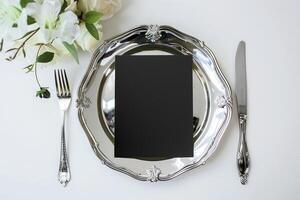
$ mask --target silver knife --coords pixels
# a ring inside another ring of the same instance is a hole
[[[247,89],[246,66],[246,45],[244,41],[240,41],[237,49],[235,61],[235,78],[236,90],[237,108],[239,124],[239,140],[237,156],[237,165],[241,182],[244,186],[247,182],[250,166],[250,162],[248,149],[246,139],[246,134],[247,112]]]

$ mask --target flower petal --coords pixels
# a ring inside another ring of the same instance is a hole
[[[80,46],[83,51],[92,51],[96,47],[99,42],[90,34],[86,28],[86,27],[84,23],[81,23],[80,26],[80,34],[78,38],[76,39],[76,43]],[[103,27],[99,24],[96,24],[96,27],[98,31],[100,39],[102,37],[102,33],[101,28]]]
[[[68,42],[66,43],[72,44],[79,35],[80,33],[80,29],[78,24],[79,22],[77,16],[71,11],[66,11],[59,16],[58,28],[58,32],[57,37],[58,37],[63,41]]]
[[[77,8],[85,14],[89,11],[97,11],[102,13],[103,15],[102,20],[106,20],[110,18],[117,12],[118,12],[121,7],[121,0],[79,0]]]
[[[40,31],[41,31],[44,37],[45,42],[49,42],[54,39],[55,39],[56,35],[56,29],[55,31],[58,15],[60,11],[62,4],[61,0],[46,0],[48,1],[44,1],[41,3],[35,3],[37,2],[32,3],[28,3],[25,9],[28,14],[29,15],[35,18],[35,19],[40,27]]]

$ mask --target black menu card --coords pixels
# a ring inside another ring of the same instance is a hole
[[[192,82],[192,57],[184,55],[156,56],[140,56],[122,55],[116,56],[115,85],[115,157],[132,158],[138,158],[165,157],[169,158],[178,157],[193,157],[193,105]]]

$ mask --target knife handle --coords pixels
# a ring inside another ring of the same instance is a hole
[[[239,125],[240,131],[238,148],[237,159],[237,165],[239,172],[240,180],[243,185],[245,185],[247,182],[250,166],[250,161],[248,149],[246,139],[246,131],[247,115],[241,114],[239,116]]]

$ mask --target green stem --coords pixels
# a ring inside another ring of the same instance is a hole
[[[40,88],[42,88],[41,84],[38,78],[37,70],[38,58],[40,51],[43,45],[44,47],[44,45],[47,46],[47,44],[45,44],[42,43],[38,45],[39,47],[37,51],[36,58],[34,65],[34,69],[35,77],[36,80],[38,85],[39,85]],[[52,44],[54,41],[54,39],[49,43],[48,44]]]
[[[14,55],[9,58],[11,60],[15,59],[21,49],[24,48],[25,45],[27,41],[31,39],[40,29],[41,28],[38,28],[34,30],[22,43],[18,48]]]
[[[0,42],[0,53],[2,51],[3,47],[4,39],[2,38]]]
[[[39,81],[37,73],[37,61],[39,54],[40,51],[43,45],[42,43],[41,46],[40,44],[36,55],[36,60],[34,64],[34,68],[36,68],[34,70],[35,74],[35,78],[37,82],[37,83],[41,89],[42,87]]]

